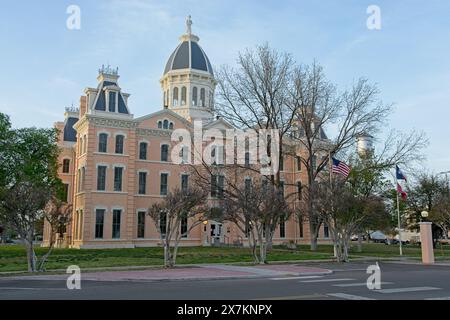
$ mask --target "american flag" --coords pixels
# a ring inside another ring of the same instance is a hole
[[[339,174],[340,174],[346,177],[349,175],[351,168],[346,164],[345,163],[334,158],[332,158],[332,173]]]

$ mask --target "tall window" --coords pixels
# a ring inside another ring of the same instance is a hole
[[[114,170],[114,191],[122,191],[122,184],[123,168],[121,167],[115,167]]]
[[[299,229],[299,234],[300,238],[303,238],[304,236],[303,222],[303,218],[300,217],[299,227],[300,231]]]
[[[181,189],[184,193],[185,192],[188,190],[188,183],[189,175],[185,174],[182,174],[181,177]]]
[[[279,191],[284,198],[285,191],[284,188],[285,190],[285,185],[284,181],[280,181],[279,187]]]
[[[161,212],[160,215],[159,225],[162,238],[165,238],[166,232],[167,219],[167,215],[166,212]]]
[[[251,191],[251,182],[252,182],[251,178],[246,178],[245,181],[245,190],[246,194],[249,194]]]
[[[324,238],[329,238],[329,227],[325,222],[324,227]]]
[[[145,216],[146,212],[142,211],[139,211],[138,214],[138,218],[137,233],[137,237],[140,238],[144,238],[145,236]]]
[[[211,175],[211,197],[214,197],[223,198],[224,190],[224,176],[220,175]]]
[[[203,88],[201,88],[200,93],[200,105],[201,107],[205,107],[205,89]]]
[[[315,171],[317,167],[317,157],[318,156],[314,155],[312,157],[312,167],[313,171]]]
[[[178,89],[176,86],[173,90],[173,106],[177,106],[178,104]]]
[[[121,210],[117,209],[114,209],[113,212],[112,234],[112,238],[115,239],[119,239],[120,237],[121,216]]]
[[[296,156],[297,170],[297,171],[301,171],[301,163],[302,165],[301,161],[301,157],[300,156]]]
[[[124,136],[122,135],[118,135],[117,134],[116,139],[115,153],[119,154],[123,154],[124,150]]]
[[[139,145],[139,159],[144,160],[148,159],[147,158],[147,143],[145,142],[141,142]]]
[[[115,112],[116,110],[116,92],[109,92],[109,111],[111,112]]]
[[[97,171],[97,190],[101,191],[105,191],[106,187],[106,171],[107,167],[105,166],[98,166]]]
[[[161,179],[160,184],[160,195],[167,195],[168,187],[168,174],[166,173],[162,173],[160,179]]]
[[[161,145],[161,161],[166,162],[168,161],[168,152],[169,146],[165,144],[163,145]]]
[[[297,188],[298,200],[302,200],[302,184],[299,180],[297,183]]]
[[[103,238],[104,226],[104,220],[105,210],[103,209],[97,209],[96,211],[95,230],[95,238],[99,239]]]
[[[62,172],[65,173],[69,173],[70,169],[70,160],[68,159],[64,159],[63,161]]]
[[[284,215],[283,217],[282,215],[280,218],[280,225],[279,229],[280,233],[280,238],[285,238],[285,232],[286,228]]]
[[[250,165],[250,154],[249,152],[245,152],[245,167],[249,167]]]
[[[141,194],[146,194],[146,187],[147,173],[145,172],[139,172],[139,182],[138,193]]]
[[[69,188],[69,184],[63,184],[63,199],[66,201],[64,202],[68,202]]]
[[[107,143],[108,135],[106,133],[102,133],[100,134],[99,135],[98,148],[98,152],[106,153],[107,151]]]
[[[193,87],[192,96],[192,102],[193,106],[197,106],[198,98],[198,91],[197,87]]]
[[[168,129],[169,127],[169,121],[168,120],[164,120],[163,123],[163,129]]]
[[[280,162],[279,167],[280,171],[284,171],[284,156],[282,155],[280,155]]]
[[[183,238],[187,238],[188,224],[188,219],[187,214],[183,214],[183,216],[181,218],[180,232]]]
[[[299,231],[300,238],[303,238],[303,219],[304,218],[300,217],[299,228],[300,226],[300,233]]]
[[[181,90],[181,105],[185,105],[186,103],[187,90],[185,86],[183,86]]]
[[[169,125],[169,129],[172,130],[173,130],[174,127],[173,122],[170,122]]]
[[[162,129],[162,121],[158,121],[158,128],[161,129]]]

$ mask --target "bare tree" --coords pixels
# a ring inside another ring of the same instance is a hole
[[[72,205],[60,200],[56,196],[52,196],[50,200],[44,209],[44,219],[48,222],[50,235],[49,234],[49,239],[48,250],[41,259],[38,269],[40,271],[44,271],[44,266],[54,247],[56,242],[56,234],[62,235],[65,231],[67,226],[71,220],[73,206]]]
[[[444,239],[448,239],[448,235],[450,228],[450,195],[446,192],[439,196],[434,207],[430,213],[430,220],[438,226],[440,227],[443,232]]]
[[[177,188],[171,191],[166,195],[161,202],[153,204],[148,210],[148,214],[154,222],[160,236],[164,249],[164,267],[172,267],[175,265],[179,243],[183,236],[187,236],[190,231],[205,221],[209,210],[207,204],[208,193],[204,189],[189,186],[187,189],[181,190]],[[181,226],[183,222],[187,223],[186,228],[182,233]]]
[[[223,198],[219,203],[223,213],[222,220],[234,222],[241,232],[247,236],[255,262],[262,264],[267,263],[267,251],[271,246],[275,230],[280,224],[288,220],[292,213],[292,206],[288,203],[287,198],[281,189],[274,186],[264,178],[258,179],[248,180],[249,183],[242,183],[232,186],[232,192],[225,192]],[[259,253],[256,251],[259,246]]]

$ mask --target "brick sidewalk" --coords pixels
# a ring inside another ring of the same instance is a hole
[[[308,267],[295,264],[290,265],[286,264],[282,265],[241,266],[225,265],[201,265],[193,267],[179,267],[171,269],[159,269],[137,270],[94,272],[82,273],[82,280],[99,281],[144,281],[167,280],[194,280],[219,279],[246,278],[282,276],[314,275],[331,273],[331,271],[323,268]],[[56,275],[17,276],[1,278],[0,279],[11,280],[66,280],[68,275],[64,274]]]

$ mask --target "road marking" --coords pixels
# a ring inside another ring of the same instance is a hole
[[[289,280],[304,279],[308,279],[321,278],[324,276],[300,276],[296,277],[284,277],[274,278],[270,278],[270,280]]]
[[[345,281],[351,281],[356,279],[346,278],[335,278],[333,279],[327,279],[313,280],[309,280],[301,281],[299,282],[306,283],[311,283],[328,282]]]
[[[305,295],[291,296],[273,297],[266,298],[262,298],[252,299],[255,300],[292,300],[311,299],[315,299],[328,297],[326,295],[322,294],[311,294],[309,295]]]
[[[0,290],[69,290],[65,288],[35,288],[17,287],[0,287]]]
[[[341,287],[352,287],[363,286],[367,286],[367,282],[363,282],[365,283],[353,283],[339,284],[335,284],[332,286]],[[392,284],[392,282],[382,282],[379,284],[383,285],[388,284]]]
[[[405,288],[397,288],[387,289],[373,290],[373,292],[384,293],[398,293],[407,292],[426,291],[435,290],[439,290],[442,288],[430,287],[407,287]]]
[[[376,300],[374,299],[365,297],[354,295],[342,293],[333,293],[329,294],[326,295],[330,296],[340,298],[348,300]]]
[[[450,297],[439,297],[435,298],[427,298],[423,300],[450,300]]]

